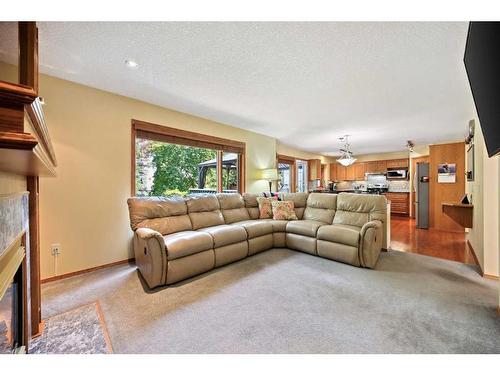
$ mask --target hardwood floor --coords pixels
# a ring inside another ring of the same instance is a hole
[[[415,225],[415,219],[411,219],[406,217],[391,216],[391,249],[441,258],[460,262],[468,264],[476,264],[474,257],[467,244],[465,234],[452,232],[442,231],[434,229],[417,229]]]

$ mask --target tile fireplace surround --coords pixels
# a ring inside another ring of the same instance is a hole
[[[0,195],[0,286],[7,284],[13,279],[16,272],[12,273],[8,261],[10,257],[12,245],[25,232],[24,242],[26,250],[25,260],[16,268],[25,267],[26,273],[23,281],[26,285],[26,294],[19,308],[17,317],[18,321],[24,322],[22,331],[26,332],[30,332],[29,321],[30,323],[30,302],[29,251],[29,231],[28,192],[15,193],[17,194]],[[27,346],[26,335],[21,333],[21,345]],[[0,295],[0,301],[3,297],[8,298],[10,291],[6,291],[4,296]],[[1,319],[0,324],[7,320]]]

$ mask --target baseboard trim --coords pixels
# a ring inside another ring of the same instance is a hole
[[[466,243],[471,252],[474,259],[474,261],[478,267],[479,267],[481,276],[484,277],[485,275],[480,263],[479,262],[476,253],[469,240],[468,238],[466,242]]]
[[[498,281],[499,279],[499,277],[494,275],[487,274],[483,274],[483,277],[489,279]]]
[[[42,285],[43,284],[55,281],[72,277],[88,273],[93,272],[104,269],[119,265],[130,263],[134,263],[136,258],[131,258],[98,266],[94,267],[64,274],[50,277],[41,280]]]

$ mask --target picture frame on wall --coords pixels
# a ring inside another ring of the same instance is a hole
[[[456,164],[442,163],[443,164],[438,164],[438,183],[455,183],[456,181]]]

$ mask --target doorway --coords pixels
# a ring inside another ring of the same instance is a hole
[[[296,170],[297,180],[296,191],[299,192],[307,192],[308,190],[308,162],[303,160],[296,160]]]

